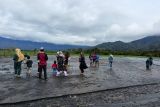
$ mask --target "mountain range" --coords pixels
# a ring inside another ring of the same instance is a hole
[[[25,50],[30,50],[39,49],[40,47],[44,47],[46,51],[47,50],[63,50],[70,49],[83,48],[81,49],[86,48],[90,47],[88,46],[72,45],[60,44],[55,44],[43,42],[36,42],[24,40],[17,40],[8,38],[0,37],[0,49],[15,48],[19,48]]]
[[[112,42],[108,42],[100,44],[95,46],[97,48],[106,49],[104,50],[119,51],[136,51],[134,50],[139,51],[160,51],[160,35],[155,35],[153,36],[148,36],[141,39],[132,41],[127,43],[120,41]]]
[[[61,50],[72,49],[83,48],[81,49],[98,48],[107,50],[116,51],[156,51],[160,51],[160,35],[155,35],[151,36],[148,36],[141,39],[135,40],[127,43],[125,42],[120,41],[112,42],[107,42],[100,44],[97,45],[92,47],[87,46],[73,45],[68,45],[62,44],[64,45],[48,43],[44,42],[36,42],[24,40],[17,40],[8,38],[0,37],[0,49],[13,48],[18,48],[16,47],[26,50],[31,50],[38,49],[42,46],[47,50]]]

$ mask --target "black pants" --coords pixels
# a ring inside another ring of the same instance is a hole
[[[84,69],[82,68],[80,68],[82,74],[83,72],[84,74]]]
[[[23,62],[19,61],[21,62],[14,62],[14,66],[15,74],[20,75],[21,73],[21,63]]]
[[[46,65],[39,65],[39,69],[38,67],[39,73],[39,77],[41,80],[42,73],[42,69],[44,72],[44,79],[47,79],[47,72],[46,67],[47,69]]]

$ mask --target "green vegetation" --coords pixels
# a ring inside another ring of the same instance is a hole
[[[102,49],[96,48],[92,48],[94,49],[86,49],[82,51],[84,52],[84,53],[89,55],[90,53],[95,52],[101,55],[110,55],[108,54],[118,55],[133,56],[149,56],[160,57],[160,51],[140,51],[142,50],[134,51],[126,51],[128,50],[124,51],[113,51]],[[79,54],[82,50],[83,49],[73,49],[68,51],[72,54]]]
[[[160,57],[160,51],[140,51],[142,50],[136,51],[113,51],[101,49],[98,48],[88,49],[83,50],[80,48],[78,49],[72,49],[66,50],[72,55],[79,55],[81,51],[82,51],[86,54],[84,55],[89,55],[90,53],[95,52],[101,55],[110,55],[108,54],[118,55],[133,56],[149,56]],[[0,57],[10,57],[14,55],[15,53],[14,49],[0,49]],[[33,56],[37,55],[37,54],[39,50],[35,50],[37,49],[33,50],[22,50],[23,53],[28,55]],[[55,55],[56,53],[56,51],[47,51],[45,52],[49,55]]]
[[[10,57],[14,55],[15,53],[15,49],[0,49],[0,57]],[[38,55],[37,54],[39,50],[35,50],[37,49],[33,50],[22,50],[22,53],[25,54],[32,56]],[[47,54],[50,55],[56,54],[56,52],[54,51],[46,51]]]
[[[3,57],[13,56],[14,54],[14,53],[13,49],[0,49],[0,56]]]

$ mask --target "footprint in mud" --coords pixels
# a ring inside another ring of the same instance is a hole
[[[3,71],[9,71],[9,67],[5,65],[1,65],[1,66],[0,70]]]

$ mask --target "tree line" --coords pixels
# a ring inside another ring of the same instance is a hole
[[[64,52],[68,52],[72,55],[79,55],[82,51],[87,55],[92,54],[90,53],[95,52],[100,55],[110,55],[108,54],[119,55],[134,56],[147,56],[160,57],[160,51],[155,50],[153,51],[144,51],[140,50],[132,51],[116,51],[101,49],[97,48],[85,49],[77,48],[79,49],[72,49],[64,50]],[[9,48],[11,49],[0,49],[0,56],[3,57],[9,57],[14,55],[15,53],[15,49],[13,48]],[[22,50],[23,53],[28,55],[33,56],[37,55],[37,54],[39,50],[37,49],[33,49],[35,50]],[[46,50],[46,52],[48,55],[52,55],[56,54],[57,51],[55,50]]]

